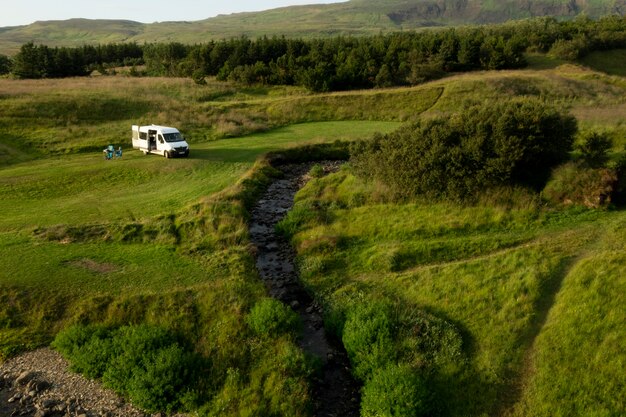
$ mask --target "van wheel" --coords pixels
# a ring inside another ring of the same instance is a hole
[[[164,152],[164,157],[168,159],[170,158],[170,153],[167,151]]]

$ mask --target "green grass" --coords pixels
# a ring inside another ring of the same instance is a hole
[[[26,82],[4,79],[0,81],[1,118],[5,132],[0,142],[0,208],[5,214],[0,225],[0,360],[25,350],[48,344],[59,330],[75,323],[102,323],[112,326],[146,323],[162,326],[184,336],[198,354],[211,360],[197,392],[202,415],[268,415],[276,412],[304,416],[309,405],[307,374],[312,369],[295,343],[295,332],[263,338],[251,331],[245,319],[255,304],[265,298],[265,288],[257,277],[247,240],[246,205],[273,173],[262,155],[307,144],[352,140],[395,129],[399,121],[362,120],[361,115],[344,112],[341,121],[328,121],[335,113],[323,110],[340,102],[341,98],[317,105],[319,117],[301,112],[299,118],[268,118],[266,108],[282,101],[298,106],[303,98],[315,104],[315,99],[297,89],[249,88],[238,91],[235,86],[211,82],[208,87],[198,88],[187,80],[102,78]],[[145,156],[130,147],[130,124],[151,122],[176,125],[188,136],[192,149],[190,158],[168,160],[157,156]],[[105,161],[101,149],[110,142],[125,149],[123,158]]]
[[[35,240],[30,237],[3,233],[0,237],[0,250],[4,259],[0,280],[4,286],[13,286],[34,291],[56,292],[61,288],[71,288],[73,295],[77,298],[99,293],[115,295],[150,291],[166,291],[190,287],[218,278],[218,276],[209,277],[208,273],[216,273],[205,266],[176,252],[174,248],[163,245],[156,245],[111,243],[106,245],[99,243],[69,244],[54,242],[43,242]]]
[[[70,218],[74,224],[94,222],[122,222],[177,211],[201,197],[213,194],[236,182],[251,167],[259,155],[274,150],[309,143],[339,140],[350,140],[367,136],[377,131],[386,132],[399,125],[393,122],[365,122],[335,122],[298,124],[264,133],[191,145],[191,156],[187,159],[166,160],[157,156],[145,156],[136,150],[127,149],[122,159],[105,161],[98,150],[89,154],[67,155],[12,165],[0,170],[0,192],[5,196],[0,203],[0,210],[6,214],[0,221],[0,231],[15,230],[64,223]]]
[[[624,393],[624,377],[626,370],[623,347],[626,342],[626,335],[624,331],[626,282],[624,271],[626,267],[624,224],[624,215],[608,224],[599,243],[578,259],[569,270],[545,324],[534,345],[531,367],[528,371],[527,388],[513,415],[560,416],[616,416],[626,414],[626,402]]]
[[[281,229],[292,233],[303,280],[327,307],[331,315],[350,309],[356,293],[366,299],[383,298],[393,302],[403,328],[406,311],[423,310],[453,324],[462,335],[465,360],[458,360],[451,369],[439,372],[433,389],[442,402],[439,406],[444,415],[491,415],[506,412],[519,399],[519,382],[527,372],[527,358],[537,336],[537,347],[557,328],[561,329],[560,339],[551,339],[537,358],[538,374],[545,365],[545,381],[538,381],[539,390],[550,392],[552,396],[530,397],[528,405],[520,415],[534,415],[536,409],[546,408],[544,415],[571,415],[577,404],[586,404],[584,410],[594,410],[591,399],[600,396],[613,415],[619,415],[624,405],[624,376],[619,370],[626,357],[616,349],[624,335],[617,328],[623,319],[620,296],[612,299],[610,288],[618,293],[623,257],[615,250],[624,246],[624,233],[616,232],[626,219],[622,212],[576,211],[553,212],[522,200],[509,207],[488,206],[462,207],[449,204],[408,203],[404,204],[385,203],[384,191],[359,181],[345,170],[330,177],[314,180],[298,193],[296,208],[281,225]],[[602,292],[578,286],[569,290],[570,270],[581,262],[591,264],[586,268],[615,283]],[[399,330],[395,343],[401,346],[413,346],[420,342],[414,333]],[[604,241],[612,245],[609,253],[594,261],[589,253],[605,235]],[[575,313],[575,318],[552,324],[552,317],[561,309]],[[596,353],[611,363],[599,365],[585,361]],[[411,351],[400,351],[398,361],[413,363]],[[580,300],[591,299],[586,315],[580,316]],[[600,391],[591,387],[592,378],[607,382]],[[578,386],[571,382],[586,373],[589,383]],[[565,343],[570,332],[577,332],[581,327],[587,330]],[[567,293],[579,300],[559,301]],[[603,326],[596,323],[605,315],[610,317]],[[597,270],[590,265],[600,265],[602,258],[607,262]],[[578,351],[584,341],[586,356]],[[543,321],[550,310],[550,318],[544,328]],[[602,348],[608,343],[607,352],[593,350]],[[566,350],[562,358],[554,351]]]

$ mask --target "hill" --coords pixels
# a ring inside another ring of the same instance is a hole
[[[530,0],[522,2],[515,0],[497,1],[487,0],[352,0],[342,3],[286,7],[251,13],[239,13],[190,22],[161,22],[148,24],[123,20],[99,20],[77,19],[36,22],[30,25],[0,28],[0,54],[14,54],[22,44],[31,41],[52,46],[76,46],[93,43],[125,42],[129,41],[144,42],[178,41],[188,43],[195,43],[244,35],[253,38],[261,36],[284,35],[290,37],[321,37],[339,35],[360,35],[402,30],[451,25],[494,23],[540,16],[551,16],[561,19],[572,18],[580,14],[597,17],[608,14],[626,14],[626,0]]]

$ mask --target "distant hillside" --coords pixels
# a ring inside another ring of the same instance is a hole
[[[567,19],[582,13],[593,18],[608,14],[626,15],[626,0],[386,0],[353,0],[343,3],[286,7],[259,12],[224,15],[193,22],[167,22],[147,24],[121,20],[98,20],[76,19],[38,22],[25,26],[0,28],[0,53],[14,54],[23,43],[32,41],[53,46],[77,46],[85,44],[134,41],[138,42],[171,41],[193,43],[245,35],[253,38],[265,35],[284,35],[290,37],[320,37],[338,35],[360,35],[436,26],[491,23],[541,16],[553,16],[560,19]]]

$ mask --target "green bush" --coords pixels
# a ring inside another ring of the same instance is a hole
[[[445,320],[422,311],[418,310],[411,312],[408,317],[403,317],[401,330],[404,334],[399,339],[404,341],[401,350],[403,358],[413,364],[430,369],[454,368],[463,362],[463,339],[458,329],[452,324]]]
[[[278,336],[282,334],[297,332],[301,326],[300,318],[293,310],[278,300],[268,298],[261,301],[256,304],[246,318],[246,322],[252,331],[259,336]]]
[[[616,172],[617,180],[613,191],[612,200],[615,204],[620,205],[620,206],[626,204],[626,151],[621,157],[608,167]]]
[[[581,154],[582,159],[586,164],[592,168],[599,168],[605,166],[609,159],[609,152],[613,145],[612,140],[609,136],[595,132],[591,132],[583,136],[582,142],[576,146],[577,149]]]
[[[361,406],[361,416],[366,417],[402,417],[409,416],[414,417],[431,416],[432,404],[431,394],[428,388],[426,380],[409,367],[400,365],[391,365],[381,370],[377,370],[370,380],[366,382],[363,388],[363,394]]]
[[[452,117],[435,119],[410,125],[386,136],[377,136],[373,140],[352,145],[352,161],[356,173],[364,177],[378,180],[385,184],[399,197],[403,198],[421,195],[427,198],[443,198],[461,200],[473,197],[486,188],[508,185],[528,185],[538,189],[542,188],[549,176],[551,168],[567,160],[577,128],[575,119],[569,115],[564,115],[535,98],[497,103],[491,103],[469,107],[459,114]]]
[[[104,385],[127,397],[136,405],[148,411],[171,410],[180,408],[188,390],[193,386],[197,361],[194,354],[186,350],[170,332],[163,328],[149,325],[129,326],[113,329],[93,325],[87,326],[76,325],[60,332],[53,343],[53,347],[60,351],[70,362],[72,369],[92,378],[101,377]]]
[[[554,205],[562,205],[567,206],[571,205],[592,208],[597,208],[606,206],[611,203],[611,199],[618,181],[618,177],[615,170],[606,168],[592,168],[576,163],[567,163],[555,169],[551,178],[542,192],[543,198]]]
[[[390,304],[384,302],[360,302],[352,307],[346,314],[346,321],[343,327],[342,340],[353,367],[353,375],[362,380],[367,380],[377,370],[384,367],[395,359],[396,351],[394,342],[395,322],[392,317]]]
[[[245,375],[240,368],[228,368],[226,379],[220,391],[212,398],[211,402],[200,409],[198,415],[207,417],[246,416],[285,416],[302,417],[311,415],[309,407],[310,401],[307,379],[312,373],[312,368],[305,355],[292,341],[282,338],[276,343],[260,344],[259,348],[262,354],[254,365],[253,370],[249,375]]]
[[[194,356],[176,344],[171,344],[146,353],[138,361],[136,356],[127,354],[119,357],[111,363],[111,366],[104,375],[105,381],[110,380],[107,376],[111,374],[125,375],[130,369],[130,378],[123,382],[123,386],[118,386],[116,390],[127,394],[134,404],[146,410],[153,412],[161,410],[170,411],[182,407],[182,398],[194,372]]]
[[[83,374],[89,378],[98,378],[102,376],[106,369],[107,365],[111,359],[117,353],[111,336],[112,330],[103,326],[97,325],[91,325],[85,326],[77,325],[68,328],[59,333],[51,345],[70,360],[70,368],[74,371]]]

